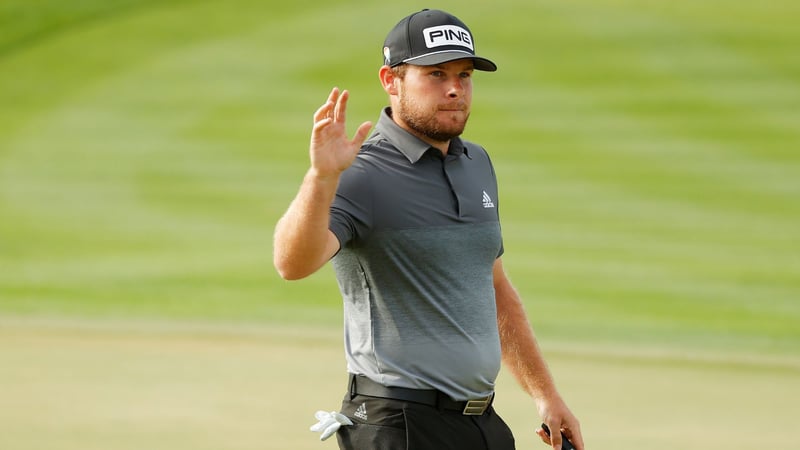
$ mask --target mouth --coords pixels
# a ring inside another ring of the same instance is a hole
[[[466,107],[463,105],[447,105],[439,107],[440,112],[441,111],[454,112],[461,112],[466,111]]]

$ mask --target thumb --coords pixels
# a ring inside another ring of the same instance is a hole
[[[352,141],[353,145],[357,147],[361,147],[361,146],[366,139],[370,130],[372,127],[372,122],[363,122],[359,127],[356,132]]]

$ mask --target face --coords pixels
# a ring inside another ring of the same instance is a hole
[[[445,142],[462,134],[470,113],[472,90],[473,61],[467,59],[448,62],[434,66],[421,66],[409,65],[404,78],[398,81],[398,91],[393,103],[393,118],[403,127],[427,141]]]

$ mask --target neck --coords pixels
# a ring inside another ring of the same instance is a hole
[[[448,152],[449,148],[450,140],[445,141],[441,141],[435,140],[426,135],[420,133],[413,129],[398,117],[396,115],[390,114],[394,122],[403,129],[418,138],[435,148],[442,152],[442,154],[446,156]]]

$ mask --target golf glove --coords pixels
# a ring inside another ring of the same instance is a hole
[[[321,432],[320,440],[323,441],[327,439],[332,435],[343,425],[353,425],[352,421],[349,418],[338,412],[333,411],[329,412],[321,411],[316,411],[315,418],[319,421],[310,427],[311,432]]]

